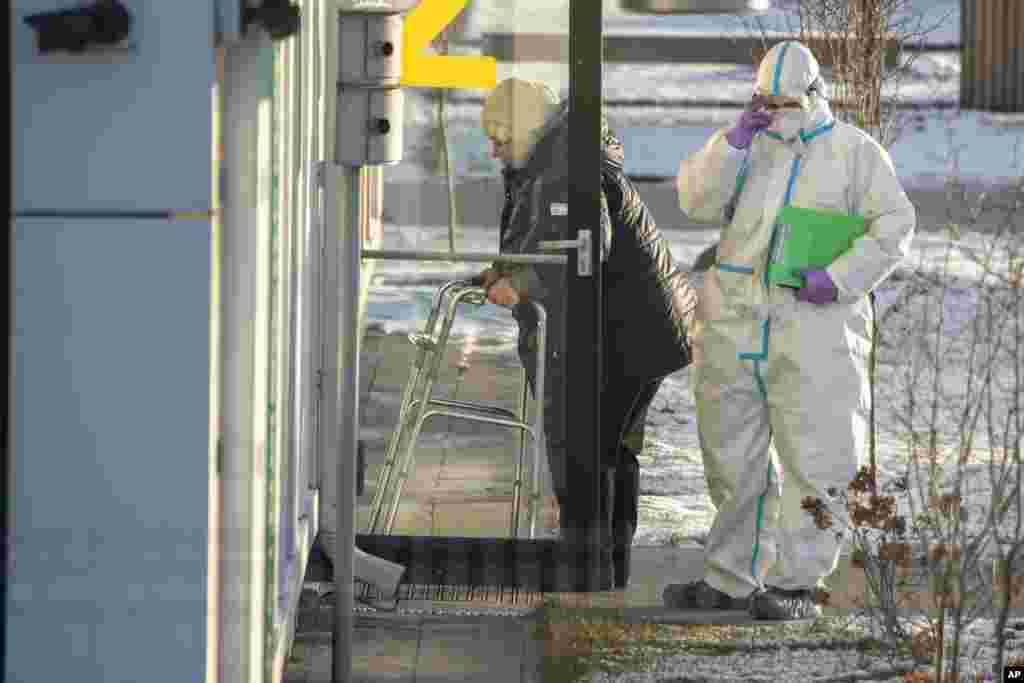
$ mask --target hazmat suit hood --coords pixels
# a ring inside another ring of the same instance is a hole
[[[783,111],[775,115],[773,123],[768,129],[770,136],[787,141],[795,139],[801,132],[805,134],[830,121],[832,116],[828,102],[828,87],[821,75],[818,61],[807,47],[796,41],[784,41],[773,46],[766,54],[758,68],[755,90],[757,94],[770,98],[783,98],[799,102],[801,107],[800,111]]]

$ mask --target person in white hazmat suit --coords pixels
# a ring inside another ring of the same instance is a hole
[[[829,502],[854,479],[866,450],[869,402],[867,369],[872,319],[867,295],[890,275],[907,254],[915,227],[915,210],[900,185],[888,153],[864,131],[833,118],[815,55],[801,43],[787,40],[772,47],[759,65],[754,98],[735,126],[716,132],[702,149],[681,163],[677,183],[680,207],[690,219],[723,224],[716,262],[706,275],[699,298],[694,344],[694,388],[706,480],[717,513],[705,547],[704,579],[694,583],[669,585],[663,596],[667,606],[746,609],[758,619],[800,619],[819,615],[813,591],[836,566],[841,545],[833,533],[820,530],[800,504],[805,496]],[[776,235],[776,214],[787,205],[859,215],[866,220],[867,232],[827,268],[802,272],[804,286],[798,290],[768,284],[766,263]]]

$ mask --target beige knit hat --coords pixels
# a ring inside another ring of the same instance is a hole
[[[549,87],[541,83],[514,78],[509,78],[498,84],[486,98],[481,115],[481,121],[485,134],[492,139],[510,143],[513,163],[519,167],[527,160],[538,133],[551,116],[557,112],[559,103],[557,96]]]

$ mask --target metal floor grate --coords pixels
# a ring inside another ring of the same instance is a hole
[[[397,602],[387,601],[383,607],[356,601],[353,607],[354,614],[363,619],[371,619],[370,624],[377,624],[379,618],[460,617],[486,617],[531,618],[542,605],[542,594],[538,593],[495,588],[407,585],[400,588]],[[302,606],[297,614],[296,633],[328,633],[332,631],[335,615],[333,584],[327,583],[306,584]],[[371,601],[379,598],[371,587],[357,581],[355,586],[357,598]]]
[[[488,604],[497,606],[538,607],[542,605],[544,593],[511,587],[493,586],[463,586],[441,585],[404,584],[399,587],[397,598],[399,602],[408,601],[425,601],[447,603],[473,603]],[[390,599],[382,595],[373,585],[356,580],[354,584],[356,599],[371,601]]]

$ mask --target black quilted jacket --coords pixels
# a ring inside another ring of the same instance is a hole
[[[603,251],[606,255],[603,274],[605,311],[605,357],[606,377],[627,377],[638,380],[659,378],[687,366],[691,360],[688,332],[697,298],[683,270],[675,263],[666,240],[660,235],[654,219],[623,171],[624,150],[605,122],[603,128],[602,195]],[[572,239],[570,217],[562,215],[569,196],[568,141],[569,108],[567,104],[549,121],[524,168],[505,172],[506,197],[501,219],[500,250],[504,253],[537,253],[539,240]],[[560,266],[497,266],[521,293],[544,304],[549,315],[548,354],[561,352],[564,347],[566,280],[565,268]],[[531,307],[519,305],[514,312],[520,324],[520,349],[531,335],[535,325]]]

